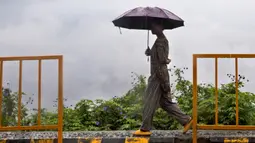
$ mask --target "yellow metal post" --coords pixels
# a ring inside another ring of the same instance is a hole
[[[62,55],[59,59],[58,66],[59,75],[58,80],[59,85],[58,86],[58,143],[62,143],[62,137],[63,121],[63,59]]]
[[[22,112],[21,114],[21,108],[22,94],[22,62],[24,61],[20,60],[19,63],[19,82],[18,97],[18,127],[22,126],[21,125],[21,116]]]
[[[193,143],[197,143],[197,58],[194,54],[193,57],[193,134],[192,132]]]
[[[38,114],[37,121],[37,125],[41,125],[41,74],[42,66],[42,62],[43,61],[39,60],[38,65]]]
[[[239,84],[238,81],[239,83],[238,79],[239,75],[238,77],[238,59],[236,56],[235,61],[235,84],[236,98],[236,125],[239,125],[239,113],[238,98],[238,88]]]
[[[218,58],[215,58],[215,125],[218,125]]]
[[[2,87],[3,83],[2,85],[3,79],[3,61],[0,60],[0,84],[1,88],[0,97],[0,128],[2,125],[2,102],[3,104],[2,99],[2,95],[3,97],[2,92]]]

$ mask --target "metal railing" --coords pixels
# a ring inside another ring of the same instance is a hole
[[[25,130],[38,130],[57,129],[58,131],[58,143],[62,143],[62,139],[63,139],[62,135],[63,121],[63,56],[61,55],[55,55],[51,56],[31,56],[11,57],[0,57],[0,84],[2,87],[3,83],[3,66],[5,61],[19,61],[19,72],[18,101],[18,121],[17,126],[2,126],[2,96],[2,90],[0,93],[0,131],[4,131]],[[56,125],[42,125],[41,122],[41,100],[42,96],[41,94],[42,90],[41,85],[41,74],[42,60],[58,60],[58,124]],[[28,60],[34,60],[38,61],[38,108],[37,125],[33,126],[21,126],[21,114],[22,84],[23,61],[27,61]]]
[[[251,130],[255,130],[255,126],[247,125],[239,125],[239,116],[238,97],[238,58],[255,58],[255,54],[194,54],[193,57],[193,128],[193,133],[192,137],[193,139],[193,143],[197,143],[197,130],[201,129],[202,130]],[[199,125],[197,122],[197,117],[198,119],[197,112],[197,83],[197,59],[199,59],[200,58],[214,58],[215,60],[215,124],[213,125]],[[218,122],[218,59],[221,58],[234,58],[235,60],[235,84],[236,102],[236,125],[219,125]]]

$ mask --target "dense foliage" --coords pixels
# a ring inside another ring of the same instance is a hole
[[[146,77],[132,73],[132,77],[134,80],[132,83],[133,87],[125,95],[118,97],[114,97],[108,100],[103,100],[99,99],[95,101],[87,99],[82,99],[73,107],[64,107],[64,131],[89,130],[132,130],[140,127],[142,116],[142,101],[146,85]],[[226,84],[222,84],[218,89],[219,100],[218,101],[219,123],[226,125],[235,125],[235,88],[234,75],[228,74],[231,81]],[[170,73],[175,80],[175,82],[171,84],[174,97],[183,111],[192,116],[192,82],[184,78],[184,71],[189,69],[185,67],[186,68],[174,68],[170,70]],[[215,120],[215,87],[211,84],[198,84],[198,120],[200,124],[214,124]],[[239,75],[238,80],[239,78],[239,115],[240,117],[239,124],[248,125],[255,124],[255,104],[255,96],[253,93],[241,91],[241,89],[248,80],[244,77]],[[18,97],[17,93],[13,92],[8,88],[2,88],[3,95],[2,110],[2,125],[7,126],[12,126],[17,124],[17,115]],[[180,124],[169,116],[164,110],[158,109],[155,114],[154,119],[154,128],[162,130],[179,129],[181,128]],[[22,125],[33,125],[37,124],[37,113],[29,114],[26,105],[22,104]],[[50,112],[43,108],[41,112],[42,120],[42,124],[57,124],[57,112]],[[29,100],[26,104],[30,104],[31,98]],[[23,96],[27,96],[24,92]]]

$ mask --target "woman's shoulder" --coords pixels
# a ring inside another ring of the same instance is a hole
[[[168,45],[168,41],[165,37],[163,38],[157,38],[156,43],[157,46],[167,46]]]

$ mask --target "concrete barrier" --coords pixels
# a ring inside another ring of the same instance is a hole
[[[148,138],[144,137],[145,138],[137,137],[132,137],[132,131],[96,131],[92,132],[63,132],[63,143],[192,143],[192,134],[193,133],[189,132],[185,135],[182,134],[181,131],[153,131],[152,136]],[[232,142],[237,142],[241,143],[248,142],[255,142],[255,131],[198,131],[198,143],[209,143]],[[57,132],[0,132],[1,141],[0,143],[57,143]]]

